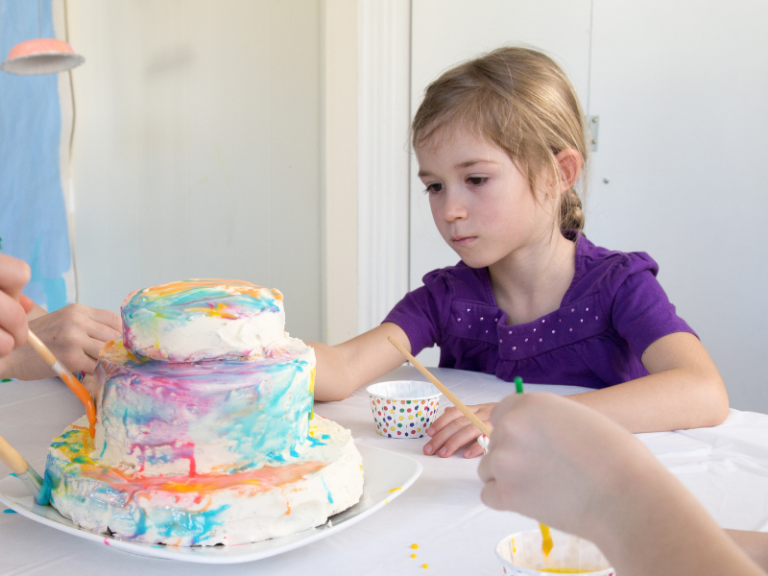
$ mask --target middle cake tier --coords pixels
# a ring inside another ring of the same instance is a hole
[[[233,473],[269,465],[278,465],[296,454],[296,449],[308,441],[308,424],[312,410],[315,360],[314,350],[297,339],[287,338],[278,345],[266,349],[263,357],[246,361],[208,361],[189,363],[159,362],[136,357],[124,348],[121,340],[110,342],[102,349],[95,374],[97,390],[97,422],[93,456],[108,466],[121,468],[130,473],[167,474]]]

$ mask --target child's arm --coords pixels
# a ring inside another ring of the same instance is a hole
[[[710,576],[722,574],[758,575],[763,573],[723,532],[690,492],[660,464],[650,451],[621,427],[591,410],[549,394],[525,394],[506,398],[493,410],[492,421],[494,428],[488,455],[481,461],[478,472],[485,485],[482,492],[482,500],[493,508],[516,511],[552,526],[589,539],[597,544],[620,575],[663,574]]]
[[[403,364],[405,360],[399,351],[386,340],[390,336],[398,341],[410,352],[411,344],[404,331],[394,323],[386,322],[379,326],[344,343],[334,346],[317,343],[308,343],[314,348],[317,360],[315,387],[315,399],[319,401],[341,400],[347,397],[358,388]]]
[[[711,426],[721,423],[728,415],[728,399],[725,387],[717,369],[700,341],[693,334],[680,332],[662,337],[648,347],[641,360],[651,375],[591,392],[570,396],[568,398],[604,414],[633,433],[663,431]],[[457,409],[449,408],[426,432],[433,438],[423,447],[426,454],[436,453],[443,457],[449,457],[462,447],[476,439],[481,433]],[[494,403],[471,407],[481,419],[487,421]],[[468,458],[479,456],[484,450],[474,442],[466,448],[463,455]]]
[[[662,337],[650,345],[643,354],[641,360],[651,375],[600,390],[572,396],[571,399],[601,412],[633,433],[676,430],[717,425],[727,417],[729,407],[726,389],[718,371],[701,342],[693,334],[680,332]]]
[[[726,534],[763,570],[768,571],[768,533],[751,531],[731,530],[725,529]]]

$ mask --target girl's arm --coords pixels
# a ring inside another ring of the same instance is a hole
[[[729,406],[726,389],[718,371],[701,342],[693,334],[680,332],[667,335],[652,343],[640,358],[650,375],[618,385],[568,397],[573,400],[601,412],[633,433],[663,431],[713,426],[719,424],[727,417]]]
[[[347,397],[359,387],[383,375],[404,363],[404,359],[400,352],[386,339],[390,336],[399,341],[407,350],[411,351],[410,341],[403,330],[396,324],[387,322],[346,342],[333,346],[317,343],[308,343],[314,348],[317,360],[314,398],[319,401],[341,400]]]
[[[674,333],[658,339],[647,348],[641,359],[651,375],[603,389],[567,397],[572,400],[601,412],[633,433],[676,430],[717,425],[727,417],[729,405],[725,387],[717,369],[700,341],[690,333]],[[424,453],[428,455],[435,453],[447,458],[466,445],[463,455],[467,459],[482,455],[483,449],[473,441],[480,435],[479,430],[455,408],[449,407],[426,432],[432,439],[424,445]],[[471,406],[481,420],[488,422],[494,403]]]

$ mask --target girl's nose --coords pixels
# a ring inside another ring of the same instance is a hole
[[[458,220],[466,219],[468,212],[465,204],[461,199],[459,194],[448,192],[445,196],[445,202],[443,210],[443,215],[445,220],[450,223],[454,222]]]

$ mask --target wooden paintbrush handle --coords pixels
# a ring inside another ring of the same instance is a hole
[[[0,435],[0,460],[10,468],[12,472],[19,476],[23,474],[27,471],[28,465],[22,456]]]
[[[53,367],[57,360],[56,358],[42,341],[30,330],[28,332],[28,342],[35,351],[49,366]]]
[[[398,342],[391,337],[388,337],[389,341],[433,384],[486,436],[491,436],[491,429],[481,420],[465,405],[443,384],[435,377],[414,357]]]

